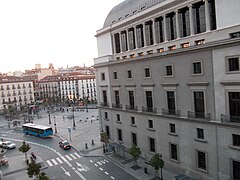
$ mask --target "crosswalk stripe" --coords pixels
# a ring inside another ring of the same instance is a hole
[[[77,153],[73,153],[79,158],[81,158],[81,156]]]
[[[77,159],[77,157],[76,157],[72,154],[69,155],[74,159]]]
[[[105,159],[104,160],[107,164],[109,161]]]
[[[102,163],[100,162],[97,162],[101,167]]]
[[[57,165],[58,164],[56,160],[55,159],[51,159],[51,161],[55,164],[53,165]]]
[[[53,166],[53,165],[50,161],[50,160],[45,161],[47,162],[49,166]]]
[[[61,159],[63,159],[64,162],[68,161],[67,160],[65,157],[61,156],[60,155]]]
[[[70,162],[72,159],[70,156],[66,155],[65,156]]]
[[[61,159],[59,157],[55,159],[57,159],[57,160],[60,164],[63,163]]]

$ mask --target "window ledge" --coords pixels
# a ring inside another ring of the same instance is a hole
[[[226,74],[239,74],[240,72],[240,71],[226,71]]]
[[[240,146],[229,146],[230,149],[231,147],[231,149],[240,151]]]
[[[198,142],[207,143],[207,140],[196,138],[193,139]]]
[[[174,78],[174,75],[166,75],[163,77],[168,78]]]
[[[198,168],[197,169],[197,170],[205,173],[208,173],[208,171],[204,169]]]
[[[151,131],[155,131],[155,129],[151,128],[147,128],[147,130]]]
[[[137,125],[135,124],[130,124],[131,127],[137,127]]]
[[[174,162],[179,164],[180,163],[179,160],[171,159],[170,157],[170,161]]]
[[[120,121],[116,121],[116,123],[121,124],[123,123]]]
[[[178,136],[178,134],[169,132],[168,134],[172,136]]]
[[[203,76],[203,73],[198,73],[200,74],[191,74],[191,76]]]
[[[157,152],[149,151],[150,154],[155,155],[156,153]]]

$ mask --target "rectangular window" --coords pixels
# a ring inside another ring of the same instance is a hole
[[[190,21],[189,12],[189,8],[185,7],[187,8],[180,9],[179,12],[179,23],[180,35],[181,37],[185,37],[190,35]]]
[[[240,135],[234,134],[232,134],[233,144],[233,146],[240,146]]]
[[[166,16],[166,20],[167,32],[169,42],[171,40],[177,39],[176,38],[176,17],[174,12],[167,14]]]
[[[195,117],[200,118],[204,118],[205,107],[204,106],[204,93],[202,92],[194,92],[194,101],[195,113]]]
[[[114,34],[115,46],[115,51],[116,53],[120,53],[121,52],[120,43],[120,37],[119,33],[115,33],[117,34]]]
[[[129,91],[129,100],[130,108],[134,108],[135,105],[134,100],[134,92],[133,91]]]
[[[105,80],[105,73],[101,73],[101,80]]]
[[[233,180],[239,180],[240,178],[240,162],[238,161],[232,161],[232,165],[233,175]]]
[[[127,32],[126,31],[122,31],[121,33],[121,37],[122,51],[124,52],[128,50],[127,41],[127,33],[126,35]]]
[[[117,72],[113,72],[114,78],[115,79],[117,79]]]
[[[140,26],[139,24],[136,28],[138,29],[136,29],[137,37],[137,47],[139,48],[144,47],[144,42],[145,44],[144,40],[143,27],[142,23]]]
[[[156,18],[155,23],[155,31],[156,39],[157,43],[160,43],[164,41],[164,36],[163,31],[164,33],[163,17],[158,17],[160,18]]]
[[[166,68],[166,76],[172,76],[173,74],[173,66],[171,65],[165,66]]]
[[[153,109],[153,102],[152,95],[152,91],[146,91],[146,100],[148,111],[152,111]]]
[[[149,138],[149,142],[150,152],[155,152],[155,139],[151,138]]]
[[[129,79],[132,78],[132,71],[130,70],[127,71],[127,76]]]
[[[131,124],[134,125],[135,125],[135,117],[131,117]]]
[[[121,129],[117,129],[118,135],[118,141],[122,141],[122,130]]]
[[[170,123],[169,125],[170,129],[170,133],[176,133],[175,124]]]
[[[135,133],[131,133],[132,135],[132,144],[137,145],[137,134]]]
[[[170,144],[170,156],[171,154],[170,158],[177,161],[178,159],[178,149],[177,145],[173,144]]]
[[[197,168],[205,170],[207,170],[207,162],[206,159],[207,161],[206,157],[206,153],[201,151],[197,151]]]
[[[198,128],[196,129],[197,133],[197,138],[200,139],[204,139],[204,129]]]
[[[106,133],[109,139],[110,139],[110,130],[109,126],[106,125],[105,127]]]
[[[117,114],[116,117],[117,117],[117,121],[120,122],[121,121],[120,116],[120,114]]]
[[[150,68],[146,68],[144,69],[145,75],[145,77],[151,77],[150,70]]]
[[[230,118],[232,122],[240,122],[240,92],[230,92],[228,93],[229,97],[229,108]]]
[[[153,129],[153,120],[148,120],[148,128]]]
[[[115,93],[115,99],[116,105],[120,105],[119,91],[114,91]]]
[[[105,119],[108,119],[108,113],[106,111],[104,114]]]
[[[136,48],[135,41],[135,35],[134,28],[130,28],[128,31],[129,45],[129,49],[132,50]]]
[[[202,74],[202,66],[201,62],[194,62],[193,65],[193,74]]]
[[[175,115],[176,114],[175,107],[175,92],[173,91],[167,91],[167,98],[168,108],[169,114]]]
[[[206,27],[205,14],[205,6],[204,2],[200,2],[193,5],[193,14],[194,26],[195,34],[201,33],[206,31]]]
[[[153,31],[152,27],[153,29],[152,24],[153,24],[152,21],[149,21],[145,23],[145,32],[146,42],[146,46],[148,46],[153,45]]]
[[[103,94],[103,101],[106,105],[107,103],[107,93],[104,89],[102,92]]]
[[[240,32],[233,32],[235,33],[230,33],[230,38],[239,38],[240,36]]]
[[[228,61],[229,71],[239,71],[239,57],[234,57],[232,58],[228,58]]]

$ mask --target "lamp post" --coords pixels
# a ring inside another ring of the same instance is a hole
[[[49,124],[51,124],[51,121],[50,114],[48,114],[49,118]]]
[[[55,131],[55,135],[57,133],[56,120],[54,115],[54,121]]]
[[[74,106],[72,110],[73,112],[73,129],[77,128],[76,127],[74,114]]]

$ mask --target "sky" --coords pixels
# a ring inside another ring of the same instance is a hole
[[[27,69],[34,69],[36,64],[41,64],[42,68],[48,68],[49,63],[53,63],[54,68],[77,66],[89,66],[93,65],[93,59],[97,57],[97,42],[95,37],[96,31],[102,28],[106,17],[112,8],[124,0],[39,0],[0,0],[0,72],[5,73],[12,71],[23,71]]]

